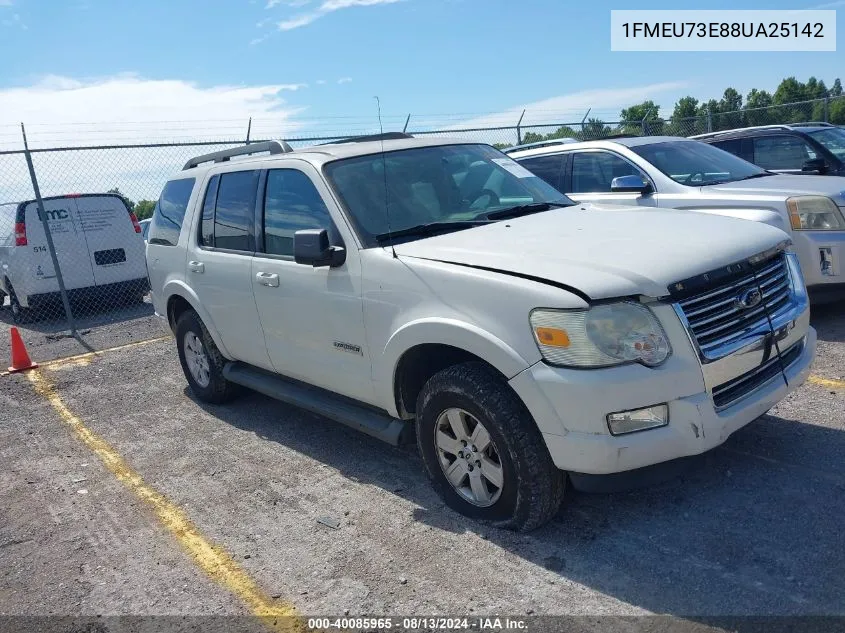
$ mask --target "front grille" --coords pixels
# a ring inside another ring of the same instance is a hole
[[[767,310],[770,317],[789,304],[791,286],[785,255],[781,253],[758,268],[755,272],[757,279],[752,275],[746,274],[714,289],[682,300],[679,304],[689,324],[689,328],[703,353],[730,342],[767,323]],[[742,308],[737,305],[737,298],[746,291],[758,288],[758,283],[763,297],[761,303],[751,308]]]
[[[773,379],[781,375],[781,367],[786,368],[798,359],[803,349],[803,340],[795,344],[787,350],[781,350],[783,357],[779,359],[775,351],[773,357],[756,368],[713,389],[713,399],[716,409],[723,409],[754,391]]]

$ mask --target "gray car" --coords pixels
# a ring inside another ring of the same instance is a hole
[[[819,302],[845,297],[845,177],[775,174],[711,145],[684,138],[655,136],[607,139],[512,151],[508,155],[576,201],[617,205],[679,209],[741,218],[774,225],[789,233],[813,300]]]

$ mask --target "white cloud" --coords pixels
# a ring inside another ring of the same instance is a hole
[[[283,31],[299,28],[310,24],[322,17],[328,14],[344,9],[355,7],[361,7],[388,4],[393,4],[404,0],[324,0],[320,6],[315,10],[311,12],[298,15],[278,23],[278,28]],[[278,0],[269,0],[269,2],[274,2],[278,5]]]
[[[623,88],[606,88],[582,91],[515,106],[499,112],[466,119],[447,127],[450,128],[471,128],[515,125],[524,109],[525,115],[522,121],[522,127],[529,127],[533,125],[579,122],[590,108],[590,117],[597,117],[609,120],[608,115],[616,119],[621,108],[649,99],[659,101],[658,95],[676,92],[689,86],[687,82],[675,81]],[[664,111],[671,103],[664,104]]]
[[[14,13],[10,18],[5,19],[0,23],[4,26],[11,27],[17,27],[23,30],[28,30],[28,26],[24,23],[18,13]]]
[[[808,10],[816,10],[833,9],[841,6],[845,6],[845,0],[838,0],[836,1],[830,2],[808,8]]]
[[[7,6],[11,6],[13,5],[13,1],[11,0],[0,0],[0,7]]]
[[[314,82],[318,85],[324,85],[327,83],[326,80],[321,79]]]
[[[245,139],[249,118],[253,116],[251,138],[280,138],[294,136],[302,125],[291,119],[306,108],[288,106],[283,97],[284,93],[305,88],[305,84],[281,84],[201,87],[191,82],[175,80],[151,80],[132,75],[122,75],[96,80],[80,80],[52,75],[30,86],[0,89],[0,150],[21,150],[20,120],[25,122],[29,143],[32,148],[62,146],[181,142],[201,140]],[[178,169],[191,156],[222,147],[172,147],[138,150],[112,150],[35,154],[34,159],[45,195],[74,191],[101,191],[117,186],[133,199],[156,196],[164,180]],[[19,155],[0,156],[0,202],[25,199],[32,196],[24,163]]]
[[[350,77],[344,77],[339,79],[338,79],[337,83],[340,85],[350,83],[354,80]]]

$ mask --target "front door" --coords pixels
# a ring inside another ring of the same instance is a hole
[[[654,193],[643,194],[636,192],[611,192],[611,186],[614,179],[621,176],[637,175],[649,181],[646,175],[634,165],[617,154],[604,150],[572,151],[562,191],[574,201],[610,204],[656,207],[657,203]]]
[[[298,168],[268,170],[263,195],[263,219],[259,226],[259,241],[252,268],[252,282],[268,352],[276,372],[365,402],[373,402],[370,354],[366,346],[362,304],[360,262],[356,248],[347,248],[346,263],[334,268],[296,264],[293,258],[293,239],[295,231],[316,228],[328,228],[334,245],[342,245],[343,239],[324,200],[331,199],[318,174],[304,171]]]

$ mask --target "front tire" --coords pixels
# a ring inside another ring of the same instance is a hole
[[[180,363],[192,391],[200,401],[215,404],[221,404],[230,401],[240,393],[239,386],[225,379],[222,372],[226,362],[220,353],[203,322],[193,310],[188,310],[178,318],[175,334]]]
[[[453,366],[440,371],[426,383],[417,400],[417,441],[426,469],[435,488],[449,506],[462,514],[506,529],[529,531],[551,520],[560,507],[566,484],[565,474],[556,468],[535,423],[522,403],[502,378],[484,364],[473,362]]]

